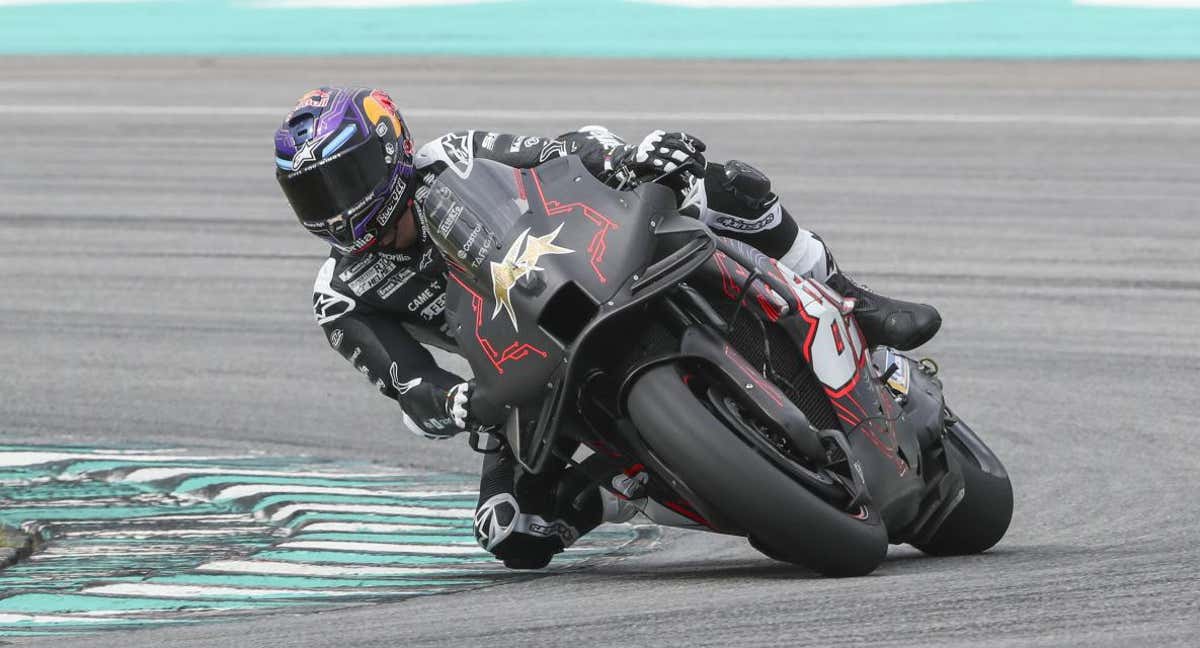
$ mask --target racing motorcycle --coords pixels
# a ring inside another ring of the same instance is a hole
[[[638,503],[653,521],[743,536],[766,555],[833,576],[866,575],[884,560],[888,543],[908,543],[932,555],[977,553],[992,547],[1007,532],[1012,510],[1011,482],[997,457],[945,403],[936,365],[884,347],[868,348],[853,315],[854,303],[820,282],[799,276],[743,243],[716,236],[701,222],[678,213],[674,192],[656,182],[621,191],[596,180],[572,155],[529,169],[516,169],[483,159],[450,166],[431,183],[422,218],[450,268],[446,307],[448,325],[478,382],[472,409],[495,428],[526,472],[543,473],[569,465],[582,443],[605,470],[593,470],[600,486]]]

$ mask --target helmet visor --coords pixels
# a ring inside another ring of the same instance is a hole
[[[351,242],[361,235],[350,219],[373,201],[378,187],[388,179],[389,169],[378,141],[371,139],[341,153],[319,161],[297,172],[279,172],[277,179],[285,195],[301,222],[313,233],[327,233],[338,241]]]

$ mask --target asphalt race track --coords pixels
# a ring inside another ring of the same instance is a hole
[[[270,133],[301,91],[324,82],[367,83],[390,89],[420,139],[465,127],[545,135],[599,121],[632,138],[657,127],[686,129],[707,141],[712,158],[742,158],[767,169],[790,209],[830,243],[842,263],[881,291],[931,302],[941,308],[946,325],[924,352],[938,359],[951,403],[997,451],[1012,475],[1018,501],[1013,527],[997,549],[977,557],[934,560],[902,547],[870,578],[826,580],[760,556],[740,539],[666,531],[657,549],[568,574],[400,603],[256,617],[233,622],[52,640],[56,646],[732,645],[1053,646],[1196,645],[1200,624],[1200,505],[1194,497],[1200,466],[1193,410],[1200,345],[1200,65],[1179,63],[686,63],[494,60],[276,59],[32,59],[0,58],[0,275],[0,429],[5,443],[133,444],[369,460],[391,466],[460,472],[476,470],[477,456],[458,443],[428,443],[400,429],[399,413],[325,344],[311,318],[311,284],[325,252],[296,225],[272,178]]]

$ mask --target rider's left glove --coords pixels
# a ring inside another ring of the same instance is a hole
[[[621,178],[631,181],[645,181],[684,167],[683,172],[703,177],[706,163],[703,153],[706,148],[703,142],[683,132],[668,132],[661,130],[656,130],[647,135],[637,146],[625,145],[614,150],[607,163],[608,167]]]
[[[455,425],[462,430],[468,431],[479,428],[480,424],[472,417],[470,410],[470,399],[475,386],[473,381],[463,382],[451,387],[446,396],[446,408],[447,414]]]
[[[398,397],[403,413],[404,426],[415,434],[431,440],[446,440],[466,431],[477,430],[479,426],[469,414],[469,402],[473,384],[467,382],[459,383],[447,389],[418,378],[411,381],[397,385]]]

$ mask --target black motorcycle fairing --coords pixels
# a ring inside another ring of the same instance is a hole
[[[856,361],[854,377],[837,391],[815,379],[807,362],[800,363],[797,374],[789,377],[799,389],[789,391],[810,421],[841,428],[863,470],[872,503],[879,509],[894,542],[902,540],[901,532],[921,507],[927,484],[921,470],[922,453],[919,439],[928,436],[926,421],[912,426],[881,382],[865,351]],[[841,298],[823,284],[818,291],[809,292],[766,257],[721,238],[718,251],[693,279],[729,322],[735,317],[755,319],[784,331],[790,341],[785,348],[804,353],[820,322],[803,312],[805,301],[815,298],[835,302]],[[772,346],[769,353],[757,358],[766,366],[754,368],[769,377],[774,375],[773,365],[786,350]],[[921,402],[921,417],[937,416],[938,404]],[[847,312],[844,316],[849,324],[853,316]]]
[[[647,312],[645,306],[681,282],[707,260],[716,247],[706,227],[681,215],[675,210],[673,195],[665,189],[654,198],[659,204],[648,222],[655,236],[683,242],[678,250],[688,252],[681,259],[671,253],[660,259],[652,257],[652,262],[628,278],[612,299],[597,310],[592,321],[582,329],[567,353],[565,371],[555,374],[555,380],[547,387],[553,392],[544,402],[536,424],[522,429],[518,442],[522,451],[514,454],[532,472],[539,472],[552,451],[560,429],[566,425],[580,427],[572,398],[588,372],[598,366],[607,365],[628,352],[627,344],[645,333]],[[655,246],[658,251],[669,250],[672,246]],[[641,281],[644,276],[656,277],[650,282]],[[638,190],[663,188],[651,185]]]
[[[479,159],[464,176],[448,168],[430,182],[431,202],[424,215],[429,232],[450,265],[447,306],[456,324],[451,332],[474,371],[479,388],[477,399],[498,406],[532,405],[540,402],[553,383],[574,330],[590,319],[591,313],[610,300],[626,277],[613,274],[611,268],[639,267],[651,251],[649,232],[628,224],[647,217],[637,212],[644,204],[596,181],[577,159],[562,159],[531,169],[517,169]],[[555,299],[566,302],[571,308],[547,308]],[[543,321],[543,316],[562,317],[565,321]],[[493,406],[491,414],[505,414]]]
[[[903,411],[909,427],[917,434],[919,446],[923,450],[933,447],[939,441],[945,425],[945,403],[940,385],[919,368],[919,363],[889,347],[875,347],[871,354],[872,365],[881,376],[887,375],[886,386],[896,397]]]
[[[580,373],[573,365],[576,349],[604,323],[621,321],[635,328],[636,313],[622,313],[623,309],[641,303],[682,278],[711,251],[711,242],[691,246],[691,253],[675,259],[666,273],[656,272],[654,281],[639,283],[636,297],[630,289],[661,256],[675,251],[675,245],[710,237],[704,225],[677,214],[674,193],[663,187],[648,184],[631,191],[617,191],[597,181],[574,155],[530,169],[517,169],[479,159],[465,175],[446,169],[430,182],[432,201],[422,214],[428,230],[450,266],[447,299],[448,321],[455,322],[451,332],[474,372],[478,387],[473,403],[484,423],[501,423],[513,418],[509,426],[522,430],[512,440],[518,459],[536,473],[551,448],[549,429],[554,428],[573,378]],[[659,228],[672,245],[662,245],[656,240]]]

